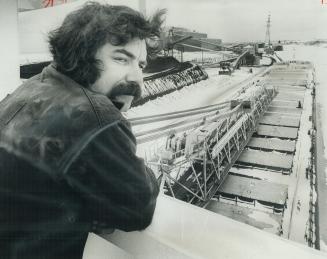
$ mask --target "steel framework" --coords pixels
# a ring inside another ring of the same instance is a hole
[[[200,206],[205,206],[208,201],[215,195],[218,189],[225,179],[230,169],[237,159],[248,142],[256,128],[260,118],[267,109],[269,104],[276,94],[274,87],[269,89],[263,87],[253,96],[244,101],[232,102],[232,109],[227,117],[222,114],[214,121],[205,124],[189,133],[185,146],[174,153],[171,160],[162,160],[155,165],[160,175],[159,179],[161,184],[161,188],[164,193],[181,200]]]

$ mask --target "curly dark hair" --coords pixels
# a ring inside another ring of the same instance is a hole
[[[127,44],[132,38],[149,39],[160,36],[162,22],[165,10],[159,10],[150,19],[146,19],[142,14],[126,6],[115,6],[93,2],[88,2],[81,8],[71,13],[64,19],[63,23],[58,29],[54,30],[49,33],[49,41],[50,49],[58,71],[68,76],[83,86],[88,87],[94,83],[100,75],[99,62],[95,57],[97,50],[108,42],[115,46]],[[148,46],[148,53],[153,50]]]

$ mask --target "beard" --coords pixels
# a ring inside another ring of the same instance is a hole
[[[125,83],[121,83],[113,87],[113,88],[109,94],[109,96],[108,94],[109,99],[114,99],[118,96],[125,95],[129,95],[134,97],[134,102],[140,99],[142,94],[142,89],[140,85],[138,83],[134,82],[129,82]]]

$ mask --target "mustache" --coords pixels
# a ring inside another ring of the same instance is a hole
[[[140,99],[142,94],[142,89],[141,85],[135,82],[130,82],[126,83],[121,83],[115,86],[112,90],[109,95],[109,98],[115,98],[116,96],[125,95],[129,95],[134,96],[134,101],[136,101]]]

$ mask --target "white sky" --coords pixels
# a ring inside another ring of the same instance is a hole
[[[167,8],[166,23],[167,26],[179,26],[206,33],[213,38],[220,38],[225,42],[250,41],[265,41],[266,21],[270,11],[271,17],[271,41],[284,40],[304,40],[327,39],[327,4],[321,4],[321,0],[145,0],[146,4],[147,14],[152,14],[156,9]],[[47,33],[59,25],[67,13],[80,6],[88,0],[70,0],[71,4],[65,4],[44,10],[38,10],[20,13],[19,18],[20,49],[21,53],[25,53],[48,52],[48,46],[46,39]],[[133,8],[138,9],[139,5],[139,0],[96,0],[113,4],[117,4],[128,5]],[[22,1],[31,1],[29,0],[19,0]],[[35,1],[44,1],[42,0],[32,0]]]
[[[170,25],[186,27],[201,32],[207,32],[209,37],[213,37],[222,38],[224,42],[233,41],[244,41],[265,40],[266,23],[269,11],[271,15],[271,40],[278,40],[291,39],[300,40],[327,39],[327,4],[321,4],[321,0],[147,0],[147,13],[150,14],[156,9],[161,8],[167,8],[168,12],[167,14],[166,25]]]

